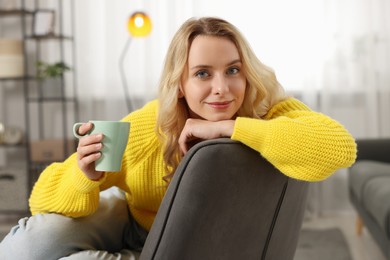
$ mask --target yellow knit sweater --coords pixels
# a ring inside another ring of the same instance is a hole
[[[88,180],[77,166],[76,154],[71,155],[68,159],[61,163],[53,163],[43,171],[33,189],[30,199],[30,207],[33,214],[54,212],[73,217],[85,216],[94,212],[98,206],[99,192],[112,186],[116,186],[125,191],[130,210],[136,221],[149,231],[166,190],[165,183],[162,178],[165,174],[161,145],[155,132],[155,128],[158,105],[157,101],[153,101],[122,119],[131,122],[130,135],[123,160],[121,172],[113,173],[106,173],[103,178],[98,181]],[[344,127],[334,120],[320,113],[311,111],[307,106],[295,99],[290,98],[272,107],[263,120],[247,118],[237,118],[232,139],[240,141],[260,153],[284,174],[296,179],[308,181],[318,181],[326,179],[339,168],[348,167],[356,160],[356,145],[353,138]]]

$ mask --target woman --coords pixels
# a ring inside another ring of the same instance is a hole
[[[122,250],[122,256],[132,254],[128,249],[140,249],[151,226],[170,180],[181,159],[194,143],[207,139],[226,137],[239,141],[260,153],[284,174],[296,179],[308,181],[323,181],[339,168],[348,167],[356,160],[356,146],[353,138],[338,122],[322,114],[314,112],[301,102],[285,95],[272,70],[259,61],[239,31],[228,22],[217,18],[188,19],[174,36],[168,51],[159,87],[159,99],[147,104],[141,109],[128,115],[122,120],[131,122],[131,130],[120,173],[96,172],[93,164],[100,156],[101,142],[104,137],[98,134],[83,137],[79,142],[77,152],[62,163],[54,163],[43,172],[34,187],[30,200],[30,205],[33,217],[21,220],[0,246],[0,259],[17,255],[21,259],[56,259],[70,255],[88,254],[106,259],[118,256],[115,252]],[[107,204],[101,202],[98,211],[100,192],[115,185],[126,193],[126,199]],[[85,123],[79,129],[79,134],[83,135],[92,128],[91,123]],[[116,224],[108,224],[113,218]]]

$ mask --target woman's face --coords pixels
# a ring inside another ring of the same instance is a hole
[[[217,121],[230,119],[234,118],[242,104],[244,99],[246,86],[246,78],[242,69],[242,63],[237,49],[233,42],[224,37],[204,36],[199,36],[194,39],[190,48],[187,64],[181,80],[181,94],[186,100],[188,105],[191,118],[199,118],[211,121]]]

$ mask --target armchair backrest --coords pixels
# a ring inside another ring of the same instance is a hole
[[[306,202],[308,183],[291,179],[281,173],[258,153],[244,145],[226,138],[201,142],[193,147],[181,162],[169,186],[159,210],[140,257],[143,260],[153,260],[230,259],[293,259],[297,244]]]

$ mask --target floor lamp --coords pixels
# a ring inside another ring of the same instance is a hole
[[[151,32],[152,28],[152,24],[150,19],[146,13],[142,12],[134,12],[129,18],[127,22],[127,27],[129,34],[129,36],[123,49],[120,58],[119,63],[121,78],[122,83],[125,96],[126,104],[130,113],[133,108],[131,104],[130,95],[126,77],[124,66],[124,60],[131,42],[132,37],[145,37]]]

